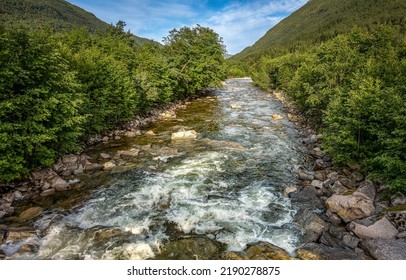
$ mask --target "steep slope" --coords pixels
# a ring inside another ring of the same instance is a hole
[[[374,28],[377,24],[382,23],[389,24],[397,27],[399,33],[405,36],[406,30],[406,1],[401,0],[311,0],[302,7],[271,29],[252,46],[245,49],[240,53],[234,56],[234,59],[254,60],[264,54],[278,55],[296,50],[306,49],[309,45],[317,44],[332,38],[339,34],[346,33],[356,26],[368,29]]]
[[[37,28],[43,26],[48,26],[56,30],[61,30],[65,28],[80,27],[86,27],[92,32],[105,30],[108,24],[99,19],[94,15],[64,0],[1,0],[0,7],[0,25],[11,27],[17,27],[24,26],[30,28]],[[134,36],[137,43],[142,44],[151,40],[135,36]]]

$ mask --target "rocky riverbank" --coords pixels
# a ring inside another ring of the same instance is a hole
[[[308,147],[310,160],[313,164],[308,168],[299,165],[292,171],[300,181],[298,184],[287,186],[283,195],[290,197],[292,202],[301,209],[295,218],[295,222],[302,226],[306,230],[302,240],[306,244],[297,250],[297,257],[301,259],[370,259],[393,260],[406,259],[406,198],[402,193],[391,194],[387,186],[365,179],[364,175],[360,173],[357,165],[341,168],[334,166],[332,158],[323,152],[321,145],[323,138],[322,134],[317,134],[307,120],[299,115],[292,105],[287,102],[282,93],[274,92],[275,97],[286,105],[289,119],[304,131],[308,137],[302,142]]]
[[[358,259],[406,259],[405,240],[406,201],[402,194],[391,195],[386,187],[365,179],[356,166],[341,168],[334,166],[331,157],[323,153],[321,147],[322,135],[317,135],[305,119],[301,118],[291,106],[287,106],[287,116],[303,133],[303,144],[308,148],[309,166],[294,166],[291,171],[297,178],[297,183],[285,187],[284,193],[298,211],[294,219],[297,228],[303,229],[301,240],[302,246],[291,254],[272,244],[263,241],[248,244],[244,250],[232,252],[225,251],[225,245],[206,236],[193,234],[187,235],[181,232],[171,235],[177,237],[165,243],[160,253],[150,256],[159,259]],[[187,127],[175,125],[171,131],[171,140],[178,145],[163,144],[152,146],[148,144],[156,131],[141,129],[148,123],[161,119],[178,120],[177,109],[184,107],[189,101],[176,103],[126,124],[112,132],[88,138],[89,147],[86,154],[64,156],[50,168],[33,172],[27,180],[8,186],[2,186],[0,213],[0,244],[8,244],[0,249],[0,259],[16,254],[29,256],[39,250],[40,240],[46,232],[47,228],[37,229],[31,228],[31,222],[47,210],[43,202],[57,204],[65,209],[71,209],[84,199],[83,195],[77,197],[73,195],[75,191],[82,193],[86,191],[85,181],[98,181],[103,174],[120,172],[135,168],[134,160],[149,156],[163,158],[178,157],[182,154],[181,147],[190,141],[217,150],[231,150],[237,152],[245,152],[247,148],[236,142],[213,140]],[[97,227],[89,228],[87,233],[101,242],[123,235],[131,234],[118,227]],[[145,137],[145,143],[128,147],[121,145],[106,151],[105,147],[114,147],[118,141],[134,137]],[[131,251],[119,246],[110,252],[107,258],[132,258]],[[275,122],[284,121],[284,117],[273,113],[271,117]],[[67,193],[69,198],[60,205],[58,197]],[[236,113],[245,108],[231,104],[230,106]],[[166,202],[155,207],[165,209],[170,206]],[[180,230],[169,225],[168,230]]]

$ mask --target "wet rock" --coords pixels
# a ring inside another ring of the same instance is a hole
[[[137,131],[126,131],[124,134],[125,137],[129,138],[133,138],[139,135],[141,135],[141,133],[138,129]]]
[[[357,219],[361,219],[369,216],[373,214],[375,210],[373,203],[374,202],[364,195],[365,194],[355,192],[353,195],[337,195],[335,194],[328,198],[326,202],[326,207],[329,212],[337,214],[343,221],[347,223]]]
[[[101,170],[103,169],[103,165],[96,163],[89,163],[91,162],[87,163],[84,169],[85,171],[89,171],[89,172]]]
[[[102,159],[111,159],[112,157],[110,154],[102,153],[100,155],[101,160]]]
[[[41,197],[45,197],[51,195],[52,195],[56,192],[55,189],[46,189],[48,190],[44,190],[40,195]]]
[[[333,248],[322,244],[313,243],[309,243],[298,249],[296,251],[298,258],[305,260],[346,260],[361,259],[365,259],[365,257],[356,253],[352,250],[348,249],[337,248]]]
[[[314,178],[314,173],[307,173],[302,171],[298,173],[299,179],[301,180],[308,181],[312,181]]]
[[[278,120],[283,120],[283,117],[281,115],[277,114],[273,114],[271,115],[273,119]]]
[[[174,140],[193,140],[197,139],[197,132],[193,130],[190,130],[186,131],[180,131],[173,133],[172,134],[171,139]]]
[[[118,159],[122,158],[122,159],[134,157],[137,157],[140,151],[139,149],[133,148],[129,150],[119,150],[114,157],[114,159]]]
[[[360,239],[348,233],[344,234],[342,239],[344,244],[348,247],[353,249],[357,247],[360,241]]]
[[[285,250],[274,245],[266,242],[259,242],[257,243],[249,244],[246,250],[245,251],[245,255],[248,259],[253,260],[291,260],[292,258]]]
[[[366,253],[368,253],[372,258],[380,260],[406,260],[406,240],[402,239],[371,239],[367,240],[362,240],[359,246],[364,249]]]
[[[21,242],[30,238],[34,238],[37,237],[36,233],[34,230],[27,228],[11,228],[13,229],[8,229],[6,230],[5,239],[5,243],[16,243]]]
[[[302,226],[305,231],[305,234],[302,239],[302,242],[313,242],[317,241],[320,237],[323,231],[327,228],[327,224],[315,213],[308,209],[306,209],[301,212],[295,216],[294,221],[295,222]]]
[[[221,244],[208,238],[204,237],[191,237],[193,238],[188,238],[172,241],[164,245],[161,253],[156,256],[156,259],[161,260],[201,260],[218,259],[221,251]]]
[[[29,220],[39,215],[43,210],[43,208],[39,207],[31,207],[22,212],[19,216],[21,219],[25,220]]]
[[[109,170],[114,168],[115,166],[116,168],[116,164],[113,162],[110,161],[103,164],[103,170]]]
[[[384,217],[373,224],[369,226],[365,226],[356,222],[357,221],[351,222],[348,226],[348,227],[354,234],[360,238],[366,239],[367,238],[393,238],[398,234],[398,230],[393,226],[391,222],[390,222]]]
[[[220,259],[225,260],[249,260],[249,258],[244,253],[240,252],[225,252],[221,254]]]
[[[399,192],[397,193],[391,197],[391,203],[393,206],[400,205],[405,205],[406,203],[406,196],[403,194]]]
[[[230,107],[233,109],[241,109],[242,107],[240,105],[234,104],[230,104]]]
[[[298,186],[294,185],[290,185],[288,186],[284,189],[283,194],[285,197],[289,197],[291,193],[297,192],[298,190]]]
[[[295,204],[299,204],[301,208],[316,209],[322,209],[324,205],[323,201],[318,197],[318,193],[316,189],[312,186],[306,186],[299,191],[291,194],[291,202]]]
[[[115,236],[122,235],[123,233],[123,231],[119,228],[102,228],[104,229],[100,229],[94,232],[94,237],[98,239],[108,239]]]
[[[357,191],[358,192],[365,194],[366,196],[372,200],[374,200],[376,195],[376,191],[374,186],[371,180],[366,180],[362,182],[358,188]]]

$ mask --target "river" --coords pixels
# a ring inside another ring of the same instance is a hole
[[[60,203],[49,207],[34,223],[34,227],[40,232],[39,251],[28,256],[34,259],[153,259],[172,241],[197,235],[216,242],[226,251],[242,251],[249,243],[264,241],[272,243],[292,253],[299,246],[300,228],[292,222],[296,210],[282,194],[284,188],[296,180],[290,171],[294,166],[305,165],[306,154],[301,141],[302,136],[295,126],[287,120],[282,104],[270,94],[251,85],[251,79],[228,79],[224,86],[208,96],[194,100],[176,111],[176,118],[160,120],[141,129],[152,132],[132,139],[118,140],[112,145],[94,150],[90,155],[95,157],[102,153],[113,154],[118,150],[136,148],[142,150],[138,156],[124,162],[119,162],[117,168],[97,174],[82,183],[92,185],[80,196],[80,191],[75,193],[78,202],[70,207],[60,207]],[[193,141],[171,141],[171,134],[182,129],[198,131],[198,139]],[[282,120],[273,119],[272,114],[283,116]],[[28,258],[17,254],[12,258]]]

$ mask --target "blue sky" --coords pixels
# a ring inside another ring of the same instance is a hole
[[[129,30],[135,35],[152,39],[161,42],[163,37],[167,36],[170,30],[184,26],[193,26],[197,24],[211,28],[222,37],[229,53],[234,54],[253,44],[278,22],[305,4],[309,0],[259,0],[249,1],[243,0],[239,1],[233,0],[224,1],[216,0],[203,0],[199,1],[183,0],[167,0],[161,1],[155,0],[66,0],[94,14],[99,18],[108,23],[115,23],[119,20],[125,21]]]

